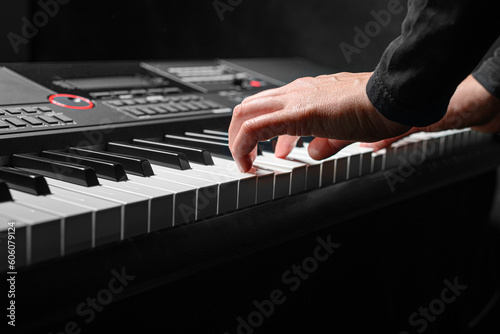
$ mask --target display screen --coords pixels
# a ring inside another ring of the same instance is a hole
[[[160,87],[169,83],[166,79],[159,77],[126,76],[110,76],[108,77],[101,77],[79,78],[67,79],[54,82],[53,83],[58,86],[69,86],[72,88],[82,90],[94,90],[109,89],[132,88],[145,88]]]

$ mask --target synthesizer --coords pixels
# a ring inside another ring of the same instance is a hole
[[[25,294],[18,299],[30,300],[29,290],[42,291],[44,283],[57,281],[62,296],[78,289],[74,296],[57,302],[47,314],[39,309],[34,321],[24,325],[34,329],[71,318],[79,301],[104,279],[103,274],[124,266],[143,274],[126,293],[132,294],[164,281],[172,280],[211,263],[228,259],[320,229],[333,222],[300,223],[300,212],[315,211],[327,206],[337,210],[337,222],[452,182],[496,168],[500,162],[499,146],[494,137],[467,129],[415,134],[396,143],[390,148],[376,152],[355,143],[330,158],[317,162],[307,155],[308,138],[303,138],[287,159],[276,159],[273,154],[273,140],[262,143],[254,168],[247,173],[240,173],[230,156],[227,130],[233,107],[246,97],[263,90],[278,87],[300,76],[323,74],[326,70],[303,61],[286,59],[242,60],[113,62],[99,63],[13,63],[0,66],[0,235],[1,247],[0,272],[17,274]],[[360,204],[369,199],[369,207]]]

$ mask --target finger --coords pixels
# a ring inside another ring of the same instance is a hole
[[[234,160],[242,170],[247,171],[253,163],[255,157],[250,154],[255,148],[258,142],[267,140],[280,135],[286,134],[289,128],[294,129],[294,122],[290,115],[283,112],[279,111],[272,113],[264,114],[246,121],[241,125],[240,130],[234,140],[231,150]]]
[[[237,136],[241,126],[244,122],[248,120],[263,114],[272,112],[276,110],[280,110],[282,103],[278,100],[270,98],[264,98],[248,102],[243,102],[239,105],[234,108],[231,123],[228,130],[229,136],[229,147],[232,148],[234,140]]]
[[[275,148],[275,156],[279,158],[286,158],[286,157],[293,149],[296,145],[300,137],[296,136],[293,136],[283,135],[279,137]]]
[[[309,144],[308,148],[308,152],[311,157],[316,160],[321,160],[331,156],[335,154],[345,147],[353,143],[352,141],[339,140],[333,139],[320,138],[316,138]]]

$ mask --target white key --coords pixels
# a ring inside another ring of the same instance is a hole
[[[120,204],[122,212],[121,229],[120,240],[147,233],[147,223],[149,215],[148,206],[148,199],[145,197],[133,194],[123,192],[103,186],[87,187],[77,185],[50,178],[47,178],[47,182],[51,187],[58,187],[77,192],[82,194],[86,194]]]
[[[154,165],[153,168],[156,174],[160,177],[166,177],[167,179],[178,178],[179,182],[190,184],[197,186],[217,186],[217,196],[214,200],[216,207],[216,214],[232,211],[237,209],[238,199],[238,180],[234,178],[223,175],[209,173],[194,168],[189,170],[175,170],[170,168]],[[211,198],[207,196],[207,200],[211,200]],[[197,181],[206,181],[202,183]]]
[[[116,182],[99,178],[100,183],[105,186],[114,189],[133,194],[136,194],[148,198],[149,204],[149,217],[147,229],[147,233],[165,228],[173,226],[174,213],[173,209],[174,203],[174,193],[167,190],[162,190],[127,181],[121,182]]]
[[[174,193],[174,214],[173,216],[174,226],[195,221],[197,218],[197,204],[198,200],[197,192],[197,188],[195,187],[165,180],[156,176],[144,177],[128,174],[129,182],[131,182],[140,185],[145,185],[162,190],[166,190]]]
[[[277,187],[275,185],[275,174],[273,171],[255,168],[252,168],[247,174],[256,176],[257,180],[257,186],[255,203],[262,203],[271,200],[275,197],[275,188],[281,189],[286,188],[286,195],[288,195],[290,180],[290,173],[288,173],[288,180],[283,180],[286,176],[283,177],[279,176]],[[222,168],[228,170],[241,174],[235,161],[214,156],[212,158],[216,167]]]
[[[154,179],[155,178],[172,182],[193,187],[195,188],[197,192],[196,215],[197,219],[204,219],[216,215],[218,211],[218,187],[219,185],[213,182],[197,178],[171,173],[160,166],[156,165],[152,162],[151,164],[155,173]]]
[[[198,171],[202,171],[211,174],[220,175],[226,177],[230,180],[234,180],[238,182],[238,197],[237,208],[242,208],[256,204],[257,182],[257,176],[247,173],[242,173],[237,170],[222,167],[213,165],[209,166],[191,162],[192,170]]]
[[[18,204],[26,207],[39,210],[56,216],[61,217],[61,256],[92,248],[92,226],[93,228],[92,214],[89,210],[68,203],[64,203],[54,200],[51,195],[43,196],[37,196],[25,193],[15,190],[11,190],[14,201]]]
[[[306,180],[307,166],[304,164],[277,158],[272,154],[269,155],[265,155],[257,156],[253,164],[258,167],[269,168],[274,170],[287,172],[291,172],[291,177],[290,194],[295,194],[306,190]]]
[[[315,160],[310,157],[306,147],[295,147],[292,151],[288,156],[288,158],[292,159],[312,165],[313,164],[320,164],[320,169],[319,186],[323,187],[328,185],[333,184],[334,177],[335,163],[335,159],[331,157],[325,159],[319,160]],[[309,167],[308,170],[308,183],[310,182],[309,173]],[[309,189],[311,189],[311,185],[309,185]]]
[[[0,217],[6,218],[14,221],[17,223],[22,223],[26,225],[26,264],[28,265],[51,259],[57,258],[61,256],[61,218],[35,209],[30,209],[13,202],[0,203]]]
[[[57,187],[51,187],[51,198],[62,203],[63,205],[69,203],[92,211],[92,247],[100,246],[121,240],[122,205],[120,204],[95,197]]]

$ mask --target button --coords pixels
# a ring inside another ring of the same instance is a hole
[[[259,81],[255,80],[251,80],[249,83],[250,86],[256,88],[260,88],[262,85],[263,84]]]
[[[204,100],[203,103],[207,105],[211,108],[218,108],[222,107],[220,105],[213,102],[209,100]]]
[[[133,100],[135,101],[134,102],[137,104],[146,104],[149,102],[144,98],[137,98]]]
[[[35,108],[29,107],[26,107],[22,108],[23,111],[27,113],[37,113],[37,110]]]
[[[135,116],[141,116],[145,114],[141,109],[142,108],[128,108],[124,109],[125,111],[130,113],[134,115]]]
[[[154,103],[161,102],[163,101],[163,97],[161,96],[149,96],[146,98],[149,103]]]
[[[6,109],[7,112],[13,115],[21,114],[21,110],[18,108],[16,109]]]
[[[207,105],[200,101],[193,101],[189,103],[191,103],[191,104],[196,106],[200,109],[209,109],[211,108]]]
[[[54,114],[54,117],[65,123],[72,123],[73,121],[72,119],[64,115],[60,114],[56,114],[55,116]]]
[[[43,106],[41,107],[37,107],[38,109],[39,110],[43,112],[51,112],[54,110],[49,107]]]
[[[111,95],[110,92],[94,92],[90,93],[90,96],[94,98],[98,98],[109,97]]]
[[[0,121],[0,129],[4,129],[9,128],[11,127],[6,123],[1,120]]]
[[[116,107],[119,107],[124,105],[124,102],[120,100],[116,100],[112,101],[108,101],[109,104]]]
[[[117,97],[120,99],[125,99],[123,100],[127,99],[131,99],[135,97],[131,94],[127,94],[125,95],[121,95]]]
[[[71,94],[56,94],[49,96],[49,101],[53,104],[62,107],[71,109],[84,110],[92,109],[94,106],[93,102],[83,97]]]
[[[182,90],[180,88],[176,87],[171,87],[169,88],[164,88],[163,91],[164,94],[178,93],[182,93]]]
[[[136,108],[139,110],[148,115],[155,115],[157,112],[147,107],[139,107],[141,108]]]
[[[184,106],[179,103],[173,103],[172,106],[180,110],[181,111],[189,111],[189,109],[188,108]]]
[[[25,127],[27,124],[20,119],[16,118],[9,118],[4,120],[6,121],[17,127]]]
[[[50,116],[38,116],[38,118],[45,122],[49,124],[58,124],[59,122],[58,120]]]
[[[148,89],[148,94],[161,94],[163,90],[164,89],[159,88],[155,88],[153,89]]]
[[[123,103],[126,105],[134,105],[135,103],[135,101],[133,100],[123,100]]]
[[[190,102],[182,102],[178,103],[181,104],[186,107],[190,110],[192,111],[196,111],[199,110],[199,107],[196,106]]]
[[[144,95],[146,94],[146,90],[144,89],[134,89],[136,90],[132,90],[131,89],[130,94],[135,95]]]
[[[43,122],[35,118],[31,117],[24,117],[23,120],[28,123],[34,126],[43,125]]]
[[[174,107],[170,104],[161,104],[160,107],[166,110],[166,111],[176,113],[174,112],[179,112],[180,110]]]
[[[147,108],[157,113],[164,114],[162,113],[167,113],[167,110],[163,108],[160,106],[152,106]]]
[[[110,94],[115,95],[124,95],[129,94],[129,91],[125,90],[121,90],[119,91],[114,91],[110,92]]]

